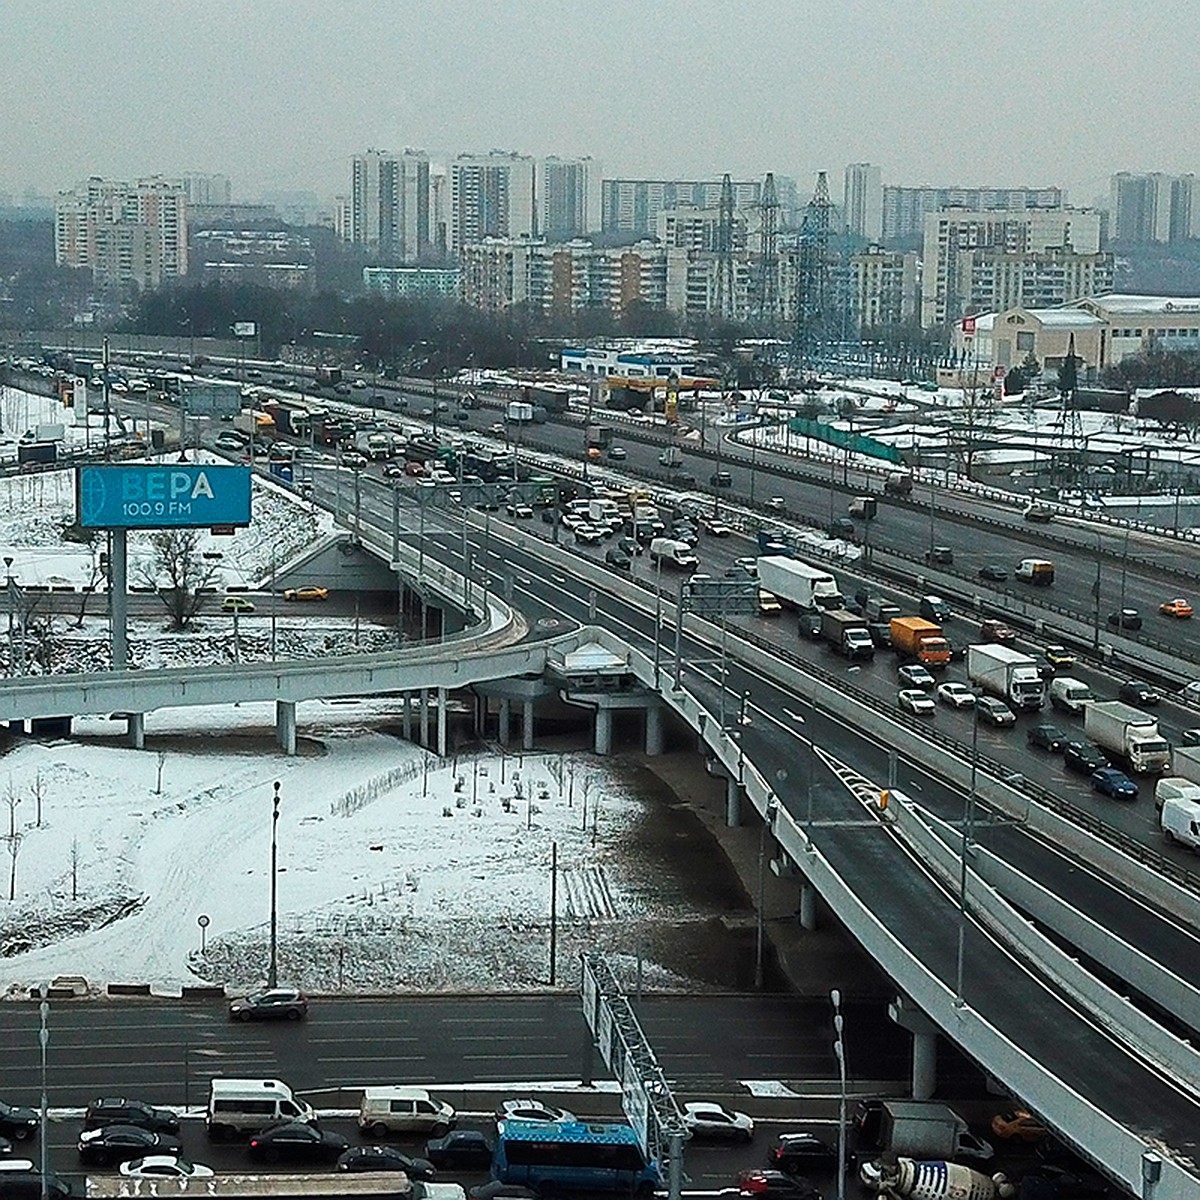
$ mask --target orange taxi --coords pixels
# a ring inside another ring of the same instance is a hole
[[[1188,601],[1182,598],[1175,598],[1161,604],[1159,610],[1161,614],[1178,619],[1187,619],[1193,616],[1193,607]]]

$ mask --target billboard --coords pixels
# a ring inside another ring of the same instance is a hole
[[[239,338],[251,338],[256,336],[257,330],[257,326],[256,322],[250,321],[241,321],[233,323],[232,330],[234,337]]]
[[[248,467],[176,463],[168,465],[89,465],[76,468],[77,520],[83,528],[124,528],[145,529],[249,525],[251,517],[251,474]]]
[[[236,416],[240,412],[242,401],[240,387],[236,384],[199,382],[184,382],[181,389],[181,401],[184,413],[189,416],[230,417]]]

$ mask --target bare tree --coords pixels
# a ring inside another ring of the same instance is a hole
[[[72,894],[72,902],[76,901],[78,897],[78,876],[80,860],[80,849],[78,837],[74,836],[72,841],[69,859],[70,863]]]
[[[43,815],[43,801],[46,791],[46,784],[38,770],[35,775],[35,779],[30,786],[30,791],[36,805],[36,819],[35,824],[37,828],[41,828]]]
[[[16,813],[21,801],[21,796],[16,790],[10,778],[4,797],[4,801],[9,811],[8,833],[4,836],[10,858],[10,902],[15,901],[15,885],[16,867],[22,835],[16,828]]]
[[[145,586],[154,588],[169,615],[171,632],[185,630],[203,607],[206,589],[210,587],[217,571],[217,562],[205,558],[201,551],[201,531],[196,529],[169,529],[156,531],[150,535],[152,558],[138,570],[139,581]]]

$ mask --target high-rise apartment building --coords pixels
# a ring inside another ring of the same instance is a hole
[[[58,265],[90,269],[98,286],[130,284],[143,288],[157,286],[165,279],[185,275],[188,269],[187,202],[180,184],[156,176],[130,184],[93,177],[69,192],[58,195],[55,211],[55,260]]]
[[[918,256],[915,251],[895,251],[872,245],[865,250],[849,257],[849,272],[854,320],[859,331],[880,326],[901,324],[915,319],[917,312],[918,284]]]
[[[694,253],[713,252],[719,249],[720,209],[685,208],[659,210],[653,232],[658,241],[669,248],[684,249]],[[747,213],[734,210],[731,248],[735,254],[746,251],[748,230]]]
[[[597,230],[599,226],[600,167],[592,158],[572,159],[549,157],[541,161],[537,181],[538,234],[553,242],[569,241]]]
[[[658,213],[666,209],[684,208],[715,209],[719,207],[722,180],[689,181],[683,180],[659,180],[607,179],[602,182],[601,227],[604,232],[654,236]],[[732,184],[735,210],[758,207],[760,201],[761,185],[759,181],[737,181]]]
[[[1112,234],[1115,241],[1132,244],[1176,242],[1200,236],[1200,194],[1197,190],[1195,176],[1191,174],[1173,176],[1160,173],[1137,174],[1122,172],[1111,177],[1111,203]]]
[[[229,206],[232,202],[231,182],[228,176],[221,174],[206,174],[195,172],[188,172],[183,175],[179,184],[184,194],[189,207],[198,205],[211,206]]]
[[[1062,208],[1019,213],[954,210],[927,214],[924,225],[922,273],[921,324],[927,327],[957,320],[970,311],[1025,305],[1030,307],[1069,302],[1103,287],[1106,278],[1111,286],[1112,258],[1100,252],[1102,215],[1096,211]]]
[[[350,240],[383,259],[402,262],[415,262],[427,256],[430,248],[430,197],[428,156],[420,151],[406,150],[399,156],[373,149],[353,157],[350,200]]]
[[[883,222],[883,191],[880,167],[867,163],[854,163],[846,166],[844,174],[843,201],[843,219],[845,227],[850,233],[877,243],[882,236]]]
[[[450,167],[451,214],[450,221],[450,249],[455,252],[489,237],[512,238],[535,236],[537,227],[535,201],[535,159],[514,153],[494,150],[487,154],[478,155],[464,154],[455,158]]]
[[[930,213],[950,209],[962,209],[975,212],[1022,212],[1033,209],[1060,209],[1066,202],[1065,192],[1058,187],[1035,188],[976,188],[885,185],[882,189],[882,238],[887,241],[916,237],[922,233],[926,216]]]

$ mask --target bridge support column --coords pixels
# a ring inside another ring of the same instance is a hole
[[[297,739],[296,730],[296,704],[292,701],[281,701],[276,701],[276,740],[278,745],[287,756],[294,756],[296,752]]]
[[[429,708],[430,696],[429,689],[423,688],[420,692],[420,745],[424,748],[428,749],[430,741],[429,728]]]
[[[437,751],[440,757],[444,758],[447,753],[447,689],[439,688],[437,694],[438,701],[437,722]]]
[[[129,713],[127,720],[127,728],[129,743],[132,748],[140,750],[145,749],[145,715],[141,713]]]
[[[817,927],[816,901],[817,893],[815,887],[806,880],[801,885],[799,909],[799,923],[802,929],[813,932]]]
[[[664,737],[663,714],[662,706],[655,702],[648,704],[646,711],[645,751],[647,756],[656,756],[663,754]]]
[[[729,776],[726,781],[726,825],[731,828],[740,826],[742,821],[741,814],[741,788],[737,780]]]
[[[612,710],[604,707],[598,707],[596,711],[594,731],[594,752],[599,755],[607,755],[611,753],[612,741],[612,729],[613,717]]]
[[[936,1057],[938,1030],[936,1025],[906,997],[902,995],[888,1005],[889,1018],[913,1034],[912,1093],[915,1100],[926,1100],[932,1097],[936,1088]]]
[[[511,699],[501,698],[499,703],[498,724],[498,737],[501,746],[506,746],[510,743],[511,729]]]
[[[473,694],[473,734],[477,740],[482,738],[485,729],[487,701],[485,695]]]
[[[412,693],[407,691],[403,695],[402,726],[402,736],[408,743],[412,741]]]
[[[531,751],[534,747],[534,702],[530,700],[524,700],[522,708],[522,750]]]

